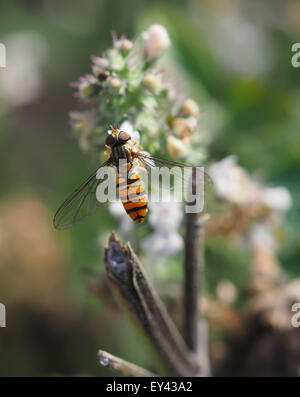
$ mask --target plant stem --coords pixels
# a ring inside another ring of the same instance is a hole
[[[184,333],[186,342],[191,351],[197,352],[199,339],[198,325],[199,321],[199,298],[202,289],[200,285],[200,280],[202,283],[202,277],[199,276],[202,273],[204,261],[203,254],[203,243],[204,235],[203,224],[201,214],[187,213],[186,216],[186,229],[185,252],[184,281]]]
[[[198,355],[202,370],[201,371],[201,376],[209,375],[210,369],[210,365],[208,351],[208,347],[207,326],[206,321],[201,315],[200,303],[203,290],[204,252],[205,225],[207,218],[202,212],[197,209],[192,212],[187,212],[186,217],[185,257],[184,270],[184,304],[183,302],[184,312],[183,318],[184,324],[184,334],[186,343],[191,351]],[[195,169],[192,176],[192,192],[195,196],[198,181]],[[190,197],[192,205],[196,206],[196,202]]]

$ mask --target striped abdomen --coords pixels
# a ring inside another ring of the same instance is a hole
[[[120,198],[125,209],[128,215],[135,221],[139,223],[143,222],[145,217],[147,213],[147,198],[143,182],[140,177],[137,173],[130,177],[129,178],[128,173],[117,174],[117,186]]]

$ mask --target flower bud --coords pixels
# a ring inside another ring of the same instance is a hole
[[[196,126],[197,126],[197,122],[196,118],[192,117],[186,118],[177,117],[179,118],[175,118],[172,122],[172,125],[177,131],[180,135],[182,137],[184,137],[188,135],[195,130]]]
[[[82,120],[78,119],[79,120],[71,120],[71,125],[74,131],[75,131],[79,133],[85,132],[84,131],[84,124]]]
[[[81,78],[78,84],[78,88],[79,96],[83,99],[88,99],[94,96],[98,93],[100,88],[95,77],[91,75],[84,76],[86,77]]]
[[[160,79],[156,76],[152,74],[147,74],[149,75],[145,75],[143,79],[143,83],[144,87],[150,91],[150,92],[155,93],[157,92],[160,85]]]
[[[105,69],[101,68],[100,67],[96,65],[92,65],[92,69],[93,73],[100,81],[104,81],[108,78],[109,74]]]
[[[127,53],[133,48],[133,44],[132,41],[131,41],[127,39],[122,39],[121,42],[121,47],[120,45],[121,50],[125,53]]]
[[[145,32],[144,32],[143,36],[145,40],[145,54],[147,58],[152,59],[160,55],[162,51],[170,47],[171,43],[168,33],[164,26],[158,24],[154,24]]]
[[[184,155],[186,151],[186,147],[182,141],[178,139],[173,136],[168,136],[167,141],[167,149],[169,153],[172,158],[176,158],[181,156]]]
[[[121,82],[118,78],[114,77],[113,77],[109,79],[109,82],[112,87],[117,89],[121,87]]]
[[[102,57],[100,57],[92,56],[91,58],[95,65],[102,67],[104,67],[104,68],[109,66],[109,62],[106,58]]]
[[[183,104],[182,107],[182,111],[186,114],[190,116],[197,116],[199,113],[199,109],[198,105],[194,100],[190,99],[186,99]]]
[[[72,127],[74,131],[79,132],[77,133],[87,134],[92,131],[95,127],[97,123],[97,119],[95,113],[91,111],[86,110],[88,111],[76,112],[77,111],[70,112],[70,122]]]
[[[216,292],[219,299],[223,302],[227,304],[229,304],[233,303],[236,298],[237,294],[237,291],[235,285],[230,281],[224,280],[220,282],[219,282],[217,286]]]
[[[87,83],[83,83],[79,88],[80,97],[84,99],[90,98],[91,97],[96,93],[95,86],[91,84]]]

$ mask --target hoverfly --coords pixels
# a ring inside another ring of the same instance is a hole
[[[137,162],[142,168],[149,169],[157,164],[171,168],[169,167],[193,168],[180,163],[159,159],[151,156],[140,151],[135,151],[130,144],[131,135],[125,131],[121,131],[117,128],[110,127],[112,132],[107,138],[105,144],[109,152],[109,158],[78,188],[66,199],[58,209],[54,217],[54,226],[58,229],[65,229],[70,227],[87,217],[102,204],[97,200],[96,193],[97,186],[100,182],[97,176],[102,167],[114,166],[116,169],[116,180],[118,193],[124,208],[127,213],[135,222],[142,223],[144,220],[148,210],[147,199],[144,184],[139,174],[136,171],[132,177],[129,172],[134,168]],[[125,169],[120,169],[120,159],[125,160]]]

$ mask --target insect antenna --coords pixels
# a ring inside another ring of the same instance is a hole
[[[119,128],[119,124],[117,124],[115,129],[112,125],[109,125],[109,129],[110,128],[112,132],[116,132]]]

